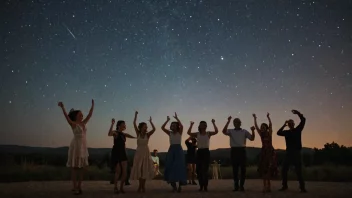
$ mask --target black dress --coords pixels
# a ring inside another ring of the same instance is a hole
[[[185,143],[187,147],[187,149],[186,160],[187,164],[196,164],[196,150],[197,146],[195,145],[194,145],[188,141],[186,139]]]
[[[124,161],[127,161],[127,157],[125,145],[126,139],[125,134],[121,132],[117,132],[117,134],[114,138],[114,145],[112,149],[111,156],[111,164],[113,168],[116,167],[117,164]]]

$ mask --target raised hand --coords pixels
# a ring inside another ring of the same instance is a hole
[[[299,111],[295,110],[292,110],[292,113],[295,114],[299,114]]]
[[[254,118],[257,118],[256,115],[257,114],[252,114]]]
[[[135,116],[138,115],[138,111],[135,111]]]
[[[228,121],[231,121],[232,117],[233,116],[229,116],[228,119]]]
[[[190,121],[190,124],[193,125],[195,123],[192,121]]]
[[[94,105],[94,99],[92,99],[92,105]]]
[[[175,115],[173,117],[176,119],[178,119],[177,113],[175,111]]]
[[[270,116],[270,114],[268,112],[267,115],[268,119]]]
[[[152,122],[152,117],[150,116],[149,122]]]
[[[111,121],[112,126],[114,123],[115,125],[115,121],[114,117]]]
[[[253,132],[255,129],[255,127],[253,126],[250,128]]]
[[[58,102],[58,106],[62,108],[64,108],[64,104],[62,102]]]
[[[287,119],[285,122],[286,127],[287,126],[289,121]]]
[[[171,120],[170,119],[169,115],[168,117],[167,115],[167,121]]]
[[[212,119],[211,122],[214,123],[215,123],[215,119]]]

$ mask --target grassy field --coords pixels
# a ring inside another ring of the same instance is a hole
[[[44,166],[32,165],[27,165],[25,166],[21,166],[1,167],[0,172],[0,182],[12,182],[35,181],[57,181],[70,180],[70,170],[65,167]],[[318,167],[312,167],[304,168],[304,176],[305,180],[310,181],[320,181],[343,182],[352,182],[352,167],[322,166]],[[108,168],[104,168],[100,169],[94,166],[91,166],[86,169],[85,179],[94,181],[101,180],[109,180],[110,176],[110,171]],[[247,167],[247,179],[260,179],[257,172],[257,167]],[[231,167],[222,167],[221,169],[222,179],[232,179],[232,171]],[[290,170],[289,175],[289,179],[295,179],[295,172]],[[280,179],[280,175],[279,177],[275,179]],[[156,179],[163,179],[161,177]]]

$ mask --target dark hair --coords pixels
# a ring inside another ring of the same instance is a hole
[[[180,130],[180,126],[179,122],[178,122],[175,121],[171,123],[171,125],[174,124],[176,124],[176,131],[179,132]]]
[[[207,122],[205,121],[200,121],[198,128],[198,132],[200,132],[200,125],[202,124],[206,124],[207,126]]]
[[[268,124],[264,123],[261,124],[261,125],[266,127],[267,131],[269,128]]]
[[[68,116],[69,117],[71,121],[75,122],[78,114],[80,111],[81,110],[75,110],[72,108],[69,113]]]
[[[123,120],[118,120],[116,124],[116,130],[118,130],[119,126],[120,126],[126,122]]]
[[[144,124],[145,125],[147,124],[145,122],[141,122],[140,124],[139,122],[138,129],[140,132],[141,130]]]
[[[154,148],[153,152],[157,152],[159,150],[155,149]]]

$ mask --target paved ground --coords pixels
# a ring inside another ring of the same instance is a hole
[[[246,192],[232,192],[232,181],[228,180],[215,180],[210,181],[209,192],[197,192],[198,186],[184,186],[182,193],[172,193],[170,187],[165,182],[158,180],[147,182],[147,192],[143,194],[136,193],[136,189],[138,184],[137,181],[132,182],[132,185],[125,188],[126,194],[113,195],[113,186],[106,181],[93,181],[85,182],[83,188],[83,194],[78,197],[92,198],[94,197],[103,198],[119,197],[154,198],[165,198],[174,197],[191,198],[195,197],[224,198],[234,197],[239,198],[270,197],[286,197],[290,198],[297,197],[315,198],[328,197],[334,198],[343,197],[350,197],[352,193],[352,183],[339,183],[317,182],[307,182],[307,190],[310,192],[303,194],[298,192],[297,183],[293,181],[289,183],[291,189],[286,192],[278,192],[277,190],[280,186],[280,182],[272,182],[273,192],[269,194],[264,194],[261,192],[262,186],[262,182],[259,180],[250,180],[246,181]],[[58,198],[77,197],[73,195],[70,193],[71,183],[67,181],[50,181],[48,182],[38,182],[4,183],[0,184],[0,197],[7,198],[27,197],[30,198],[49,198],[56,197]]]

